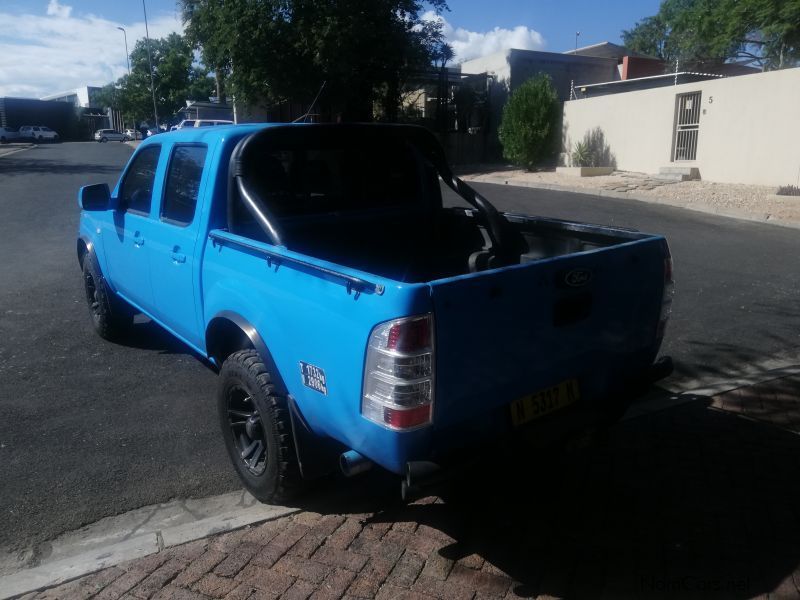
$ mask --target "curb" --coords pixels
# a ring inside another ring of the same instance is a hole
[[[668,383],[661,391],[653,391],[631,406],[622,420],[625,421],[645,416],[691,402],[711,398],[741,388],[755,386],[786,377],[800,375],[800,360],[796,359],[768,361],[763,368],[756,371],[726,380],[707,381],[697,380],[686,382],[683,387],[690,388],[679,391],[673,391],[668,388],[675,386]]]
[[[475,183],[483,183],[567,192],[596,197],[635,201],[683,209],[706,214],[711,214],[728,218],[794,229],[800,229],[800,222],[774,220],[767,214],[755,215],[739,211],[714,208],[709,206],[705,207],[686,206],[678,202],[670,202],[663,199],[595,188],[587,188],[535,182],[520,181],[512,178],[505,178],[497,176],[463,175],[462,179]]]
[[[154,554],[168,548],[203,538],[286,516],[301,510],[296,508],[259,504],[242,509],[136,536],[118,542],[97,547],[90,551],[47,563],[0,578],[0,600],[5,600],[43,589],[52,587],[124,562]]]

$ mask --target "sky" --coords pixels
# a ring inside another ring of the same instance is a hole
[[[122,76],[127,70],[124,35],[117,27],[125,27],[129,51],[145,33],[142,3],[137,0],[0,0],[0,96],[39,97],[86,85],[104,85]],[[575,47],[575,34],[579,30],[578,45],[582,46],[606,41],[619,43],[621,30],[630,28],[638,19],[657,13],[659,0],[462,0],[448,0],[450,10],[438,17],[430,11],[426,18],[442,18],[446,37],[454,48],[456,62],[511,48],[531,49],[561,52]],[[182,32],[182,26],[176,0],[146,0],[150,37],[162,37],[173,31]]]

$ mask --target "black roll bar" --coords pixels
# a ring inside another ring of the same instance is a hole
[[[236,146],[231,156],[228,211],[228,222],[232,224],[234,217],[233,205],[234,197],[233,190],[236,190],[247,208],[272,243],[279,246],[285,246],[278,222],[258,193],[247,185],[247,177],[245,157],[249,149],[257,142],[272,135],[292,129],[312,130],[340,130],[345,136],[347,132],[385,131],[388,136],[394,136],[410,143],[432,164],[446,185],[474,207],[485,221],[494,253],[505,258],[511,258],[520,252],[520,241],[514,238],[519,235],[500,212],[483,196],[462,180],[454,175],[447,162],[441,145],[432,132],[420,126],[375,124],[330,124],[296,125],[289,124],[266,128],[245,137]]]

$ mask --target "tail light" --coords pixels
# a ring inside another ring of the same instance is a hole
[[[664,336],[666,326],[671,314],[671,309],[674,292],[673,267],[673,263],[669,247],[665,239],[663,242],[664,260],[664,266],[663,270],[664,276],[662,301],[657,332],[657,338],[661,340]]]
[[[380,324],[372,330],[368,343],[365,367],[361,411],[365,418],[392,430],[410,430],[431,424],[434,395],[434,380],[433,363],[434,347],[432,314],[397,319]]]

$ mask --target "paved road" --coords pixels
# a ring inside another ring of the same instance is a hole
[[[150,324],[140,324],[126,346],[101,341],[91,330],[75,250],[77,219],[76,191],[80,185],[95,182],[114,183],[131,150],[126,144],[66,143],[41,146],[0,159],[0,360],[0,546],[43,540],[109,515],[176,497],[205,496],[235,490],[237,485],[217,429],[212,398],[217,378],[184,347]]]
[[[126,346],[102,341],[91,332],[75,255],[76,191],[81,184],[114,180],[131,150],[123,144],[83,144],[45,145],[0,159],[0,332],[0,547],[41,541],[109,515],[173,498],[223,493],[237,487],[218,433],[211,398],[217,380],[190,352],[149,323],[140,323]],[[671,208],[558,193],[485,185],[477,186],[506,210],[629,226],[668,234],[677,265],[678,295],[666,350],[674,353],[686,374],[710,367],[724,374],[735,372],[738,364],[800,346],[800,312],[796,302],[800,279],[800,236],[796,231],[721,219]]]

